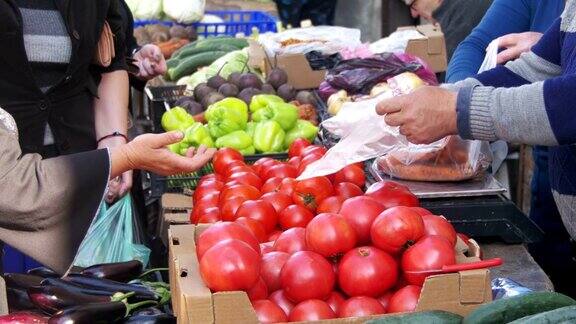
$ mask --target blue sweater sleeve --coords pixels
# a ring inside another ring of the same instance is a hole
[[[456,82],[477,74],[479,68],[485,56],[485,51],[489,43],[493,40],[501,36],[512,33],[517,33],[529,31],[531,20],[531,9],[529,0],[495,0],[480,23],[464,41],[459,45],[452,58],[448,67],[446,77],[446,81],[450,83]]]

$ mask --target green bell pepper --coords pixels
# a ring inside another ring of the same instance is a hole
[[[200,123],[196,123],[188,128],[185,132],[184,142],[191,146],[198,147],[201,145],[211,148],[215,147],[214,141],[212,139],[209,132],[208,128],[204,125]]]
[[[196,122],[194,119],[184,108],[176,106],[167,111],[162,115],[161,122],[162,127],[166,131],[170,131],[179,130],[184,132],[185,130]]]
[[[172,152],[176,154],[180,154],[180,142],[176,143],[174,143],[167,146],[168,149]]]
[[[310,122],[306,120],[297,120],[295,126],[290,130],[286,133],[285,142],[285,147],[289,147],[297,138],[302,138],[306,139],[311,142],[313,142],[318,132],[319,128]]]
[[[216,147],[221,148],[226,147],[235,149],[241,151],[249,148],[253,143],[252,139],[244,130],[239,130],[228,134],[221,137],[216,140]]]
[[[298,109],[292,104],[274,102],[269,104],[269,106],[262,108],[258,110],[252,114],[252,119],[257,122],[260,122],[266,120],[273,120],[279,123],[283,130],[287,131],[293,128],[295,124],[298,119]]]
[[[252,113],[253,113],[261,109],[261,108],[268,107],[270,103],[275,102],[285,103],[284,102],[284,100],[280,97],[275,95],[265,94],[259,94],[261,95],[256,95],[252,97],[249,108]]]
[[[256,128],[256,123],[252,121],[249,121],[246,126],[246,133],[252,137],[254,136],[255,126]]]
[[[208,127],[210,134],[213,138],[217,138],[238,130],[242,130],[246,128],[246,124],[248,120],[248,106],[242,100],[235,98],[226,98],[213,104],[206,110],[205,117],[208,123]]]
[[[239,150],[239,152],[243,155],[254,155],[256,153],[255,149],[253,145],[252,145],[247,148]]]
[[[277,121],[269,120],[268,121],[264,121],[257,124],[254,133],[253,144],[256,150],[263,153],[272,153],[281,152],[284,150],[284,146],[285,132]]]

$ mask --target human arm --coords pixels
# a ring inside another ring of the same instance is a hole
[[[496,38],[513,33],[520,33],[528,31],[530,27],[530,21],[531,15],[528,0],[511,1],[505,0],[495,0],[478,26],[472,32],[457,48],[448,66],[446,77],[447,82],[453,83],[477,74],[479,68],[486,54],[486,49],[489,43]]]

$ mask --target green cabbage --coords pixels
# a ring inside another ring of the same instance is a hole
[[[125,0],[132,13],[135,19],[141,20],[160,19],[162,15],[162,0]]]
[[[179,23],[188,24],[200,21],[204,15],[205,0],[164,0],[163,7],[165,15]]]
[[[233,51],[221,57],[212,63],[207,69],[207,76],[210,77],[216,75],[220,70],[220,75],[226,79],[231,73],[236,72],[248,72],[249,68],[246,64],[248,57],[247,49],[243,50]]]
[[[207,69],[201,69],[190,76],[188,77],[184,77],[187,78],[184,83],[187,85],[187,89],[191,91],[199,84],[207,81],[208,78],[206,73]],[[180,81],[179,79],[178,84],[181,84],[181,79]]]

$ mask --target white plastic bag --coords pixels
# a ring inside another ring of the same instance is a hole
[[[315,27],[290,29],[280,33],[266,33],[259,36],[258,41],[266,51],[268,56],[272,58],[276,55],[306,53],[312,51],[318,51],[324,54],[334,54],[346,48],[356,47],[361,45],[361,34],[360,30],[333,26],[319,26]]]
[[[409,41],[415,39],[421,39],[426,37],[416,30],[412,29],[407,29],[394,32],[387,37],[370,44],[370,50],[374,53],[391,53],[404,52],[407,46]]]

